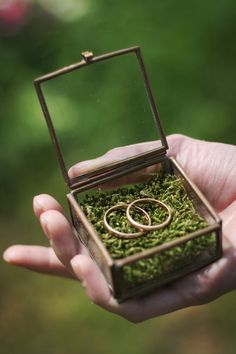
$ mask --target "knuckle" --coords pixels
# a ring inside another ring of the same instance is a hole
[[[115,148],[113,148],[107,151],[104,155],[106,156],[110,156],[115,154],[120,151],[121,148],[117,147]]]
[[[182,141],[188,139],[188,137],[182,134],[174,133],[176,134],[172,134],[167,137],[167,138],[172,140],[175,141]]]

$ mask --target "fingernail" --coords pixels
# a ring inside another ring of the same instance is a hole
[[[79,266],[80,262],[79,257],[78,259],[78,255],[74,256],[70,261],[71,265],[72,266],[77,268]]]
[[[70,262],[72,268],[75,274],[80,281],[82,281],[82,278],[80,272],[80,264],[81,266],[80,257],[77,255],[73,257]]]
[[[68,170],[68,174],[70,178],[72,178],[77,177],[78,173],[78,168],[75,166],[77,165],[73,166]]]
[[[46,234],[46,235],[49,239],[49,236],[48,223],[46,215],[44,213],[40,215],[40,222],[45,234]]]
[[[14,256],[14,252],[10,249],[7,249],[3,254],[3,259],[8,263],[9,263],[13,260]]]
[[[34,195],[33,201],[34,211],[38,214],[42,213],[43,209],[43,207],[40,201],[40,198],[37,194],[35,197]]]

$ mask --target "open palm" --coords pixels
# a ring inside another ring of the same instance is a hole
[[[50,274],[79,279],[84,287],[89,298],[95,303],[110,311],[120,315],[133,322],[137,322],[186,307],[206,303],[236,288],[236,274],[234,270],[236,263],[236,147],[218,143],[213,143],[196,140],[180,135],[173,135],[168,138],[169,148],[168,156],[175,156],[179,163],[211,203],[223,220],[223,255],[220,260],[169,285],[141,298],[132,299],[120,304],[114,299],[104,277],[97,266],[89,256],[86,250],[75,235],[69,222],[66,218],[62,208],[55,199],[48,195],[43,194],[35,197],[33,205],[35,213],[40,222],[44,232],[49,240],[51,247],[16,245],[12,246],[5,251],[4,258],[7,262],[33,270]],[[124,157],[132,155],[137,149],[144,152],[147,145],[143,144],[124,147],[112,150],[102,157],[96,160],[96,164],[103,163],[105,159],[117,158],[117,155]],[[74,166],[70,171],[71,175],[76,175],[78,166]],[[83,164],[84,169],[91,167],[93,161]],[[155,142],[146,144],[155,146]]]

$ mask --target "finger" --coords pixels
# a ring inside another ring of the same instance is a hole
[[[45,194],[40,194],[42,195],[35,196],[33,200],[33,207],[36,217],[39,218],[42,213],[48,210],[56,210],[63,214],[64,212],[62,207],[52,196]]]
[[[40,195],[35,197],[33,201],[33,205],[34,209],[36,215],[40,220],[41,225],[45,233],[54,249],[55,252],[64,265],[70,266],[69,259],[79,252],[79,241],[75,236],[69,223],[63,213],[63,209],[59,203],[55,199],[49,195],[45,194]]]
[[[70,260],[77,254],[81,251],[81,247],[80,243],[78,239],[75,235],[69,222],[64,215],[62,215],[59,211],[55,210],[49,210],[41,214],[40,218],[40,222],[43,229],[50,242],[50,243],[53,248],[55,253],[59,259],[66,267],[70,268]]]
[[[5,261],[13,265],[24,267],[37,272],[46,273],[51,275],[64,276],[62,277],[74,278],[74,276],[58,259],[55,253],[51,247],[33,246],[15,245],[10,247],[4,252],[3,257]]]
[[[146,181],[153,177],[157,172],[160,168],[161,164],[157,164],[150,166],[138,171],[139,172],[136,171],[115,179],[113,179],[103,184],[99,184],[99,188],[104,189],[109,189],[114,188],[132,183],[141,183]]]
[[[113,164],[132,157],[152,150],[160,146],[160,141],[152,141],[138,144],[131,145],[115,148],[109,151],[102,156],[98,157],[98,158],[81,162],[73,166],[69,169],[68,173],[71,178],[75,178],[76,176],[84,174],[104,167],[108,165]]]
[[[113,297],[111,292],[103,275],[97,266],[92,260],[92,259],[83,255],[76,255],[71,261],[72,268],[77,277],[81,282],[87,294],[91,301],[107,310],[117,314],[133,322],[138,322],[150,317],[154,317],[152,305],[154,305],[149,297],[147,309],[144,304],[143,299],[139,300],[129,300],[122,304],[118,304],[117,300]],[[163,300],[164,300],[166,308],[170,310],[170,305],[174,310],[178,304],[175,298],[175,307],[171,304],[174,299],[171,293],[160,291],[159,297],[158,301],[155,294],[155,305],[161,307],[158,313],[161,313],[161,309],[165,311],[163,304]],[[170,299],[165,299],[167,294]]]
[[[112,297],[111,292],[105,279],[103,275],[98,267],[95,263],[90,257],[83,255],[76,255],[71,261],[71,266],[74,272],[77,277],[81,282],[88,296],[92,302],[110,311],[115,312],[115,310],[118,306],[117,301]]]
[[[96,264],[88,257],[80,255],[76,255],[71,261],[71,265],[74,272],[77,277],[81,282],[88,296],[92,302],[104,308],[109,311],[116,313],[124,317],[133,322],[137,322],[142,320],[148,317],[148,316],[152,317],[153,313],[151,309],[152,303],[151,299],[148,300],[148,305],[146,310],[142,298],[140,301],[132,300],[128,301],[120,305],[118,303],[112,296],[111,292],[104,277],[101,272],[98,268]],[[164,312],[163,301],[164,297],[167,293],[159,296],[159,302],[155,297],[155,303],[157,307],[160,304]],[[168,293],[169,299],[168,304],[165,298],[167,308],[171,303],[171,299],[173,301],[172,295]]]

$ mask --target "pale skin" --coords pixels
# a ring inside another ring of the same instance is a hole
[[[80,243],[74,234],[70,223],[65,216],[63,209],[52,196],[44,194],[35,197],[33,201],[34,212],[41,224],[42,228],[50,243],[51,247],[16,245],[9,247],[4,254],[4,258],[8,263],[27,268],[35,271],[64,277],[73,278],[80,281],[91,301],[105,309],[121,316],[132,322],[139,322],[187,307],[207,303],[236,288],[236,274],[235,270],[236,264],[236,146],[201,141],[180,135],[173,135],[168,138],[169,148],[168,155],[175,157],[190,178],[204,194],[223,220],[223,255],[220,260],[167,286],[141,298],[132,299],[120,304],[115,300],[102,274],[97,266],[88,255],[87,251]],[[78,168],[88,169],[92,166],[102,164],[108,159],[121,158],[133,154],[136,150],[145,152],[145,143],[137,145],[124,147],[112,150],[102,157],[98,159],[74,166],[70,171],[71,176],[78,174]],[[154,146],[156,142],[148,143]]]

